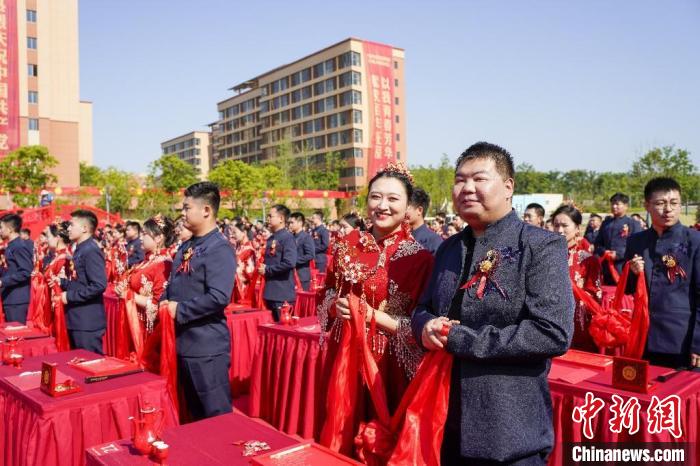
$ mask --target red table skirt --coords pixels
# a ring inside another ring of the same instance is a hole
[[[162,438],[169,446],[169,456],[166,463],[171,466],[210,465],[220,465],[243,466],[250,464],[250,458],[242,456],[243,447],[233,443],[254,440],[266,442],[272,450],[282,449],[300,442],[273,429],[261,421],[249,418],[239,413],[232,413],[164,430]],[[131,446],[131,440],[125,439],[90,448],[86,452],[86,462],[87,466],[110,465],[152,465],[148,458],[140,455]]]
[[[549,462],[552,466],[566,464],[569,454],[566,444],[579,442],[630,443],[667,442],[672,444],[685,443],[698,444],[700,437],[698,428],[700,405],[700,374],[688,372],[684,372],[665,382],[655,382],[656,387],[648,394],[641,394],[613,388],[609,382],[612,376],[610,371],[607,384],[598,379],[584,381],[574,385],[556,380],[550,380],[555,443]],[[670,395],[678,395],[681,400],[681,416],[682,436],[677,440],[666,430],[654,435],[648,432],[647,410],[651,399],[655,394],[661,401]],[[639,417],[639,431],[631,437],[625,427],[620,434],[612,432],[608,422],[614,416],[609,408],[612,403],[612,394],[618,394],[625,402],[632,397],[636,397],[641,405]],[[605,406],[597,414],[593,421],[594,438],[590,440],[583,436],[583,424],[572,421],[572,414],[575,407],[584,405],[587,391],[593,393],[595,397],[604,400]],[[694,449],[695,458],[686,458],[686,464],[700,464],[700,449]],[[659,368],[651,366],[650,371],[650,381],[660,373],[667,372],[667,368]]]
[[[117,345],[117,339],[119,324],[120,313],[119,309],[119,298],[114,294],[110,292],[106,292],[103,296],[103,299],[106,316],[106,330],[103,342],[103,349],[105,355],[113,356],[116,355]]]
[[[17,374],[22,371],[38,371],[42,360],[59,363],[59,370],[77,381],[83,392],[55,399],[35,389],[24,392],[4,381],[0,382],[0,465],[74,466],[84,464],[84,451],[88,447],[130,436],[131,432],[129,417],[137,415],[139,409],[147,402],[164,410],[164,425],[169,426],[177,424],[177,416],[166,388],[165,379],[148,373],[137,374],[92,384],[82,383],[85,373],[64,364],[77,355],[88,358],[98,357],[92,353],[78,350],[25,360],[21,370],[8,367],[0,367],[0,377]]]
[[[231,362],[229,373],[232,396],[236,397],[248,393],[253,363],[253,358],[258,335],[258,325],[272,322],[272,316],[270,311],[257,310],[250,312],[244,312],[226,313],[228,327],[231,335]]]
[[[2,330],[9,325],[20,325],[17,323],[8,323],[0,324],[0,340],[3,340],[9,336],[18,336],[22,338],[18,343],[17,348],[22,353],[25,358],[55,353],[57,352],[55,338],[37,329],[34,329],[31,322],[27,325],[33,330],[29,333],[15,335],[11,333]],[[38,338],[35,337],[45,335],[44,337]]]
[[[294,312],[295,315],[302,318],[305,317],[316,316],[317,302],[317,293],[314,291],[304,291],[300,290],[296,292],[296,300]]]
[[[301,318],[298,326],[294,327],[279,325],[261,326],[259,330],[251,380],[250,415],[262,418],[276,428],[288,434],[295,434],[305,438],[317,438],[321,428],[323,404],[325,400],[325,388],[319,385],[325,368],[326,352],[321,351],[319,344],[320,331],[315,317]]]

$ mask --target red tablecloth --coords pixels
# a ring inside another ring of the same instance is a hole
[[[103,349],[105,355],[113,356],[116,354],[117,344],[116,340],[118,332],[120,312],[119,303],[119,298],[114,294],[110,292],[106,292],[103,296],[103,299],[106,316],[106,330],[104,338]]]
[[[687,442],[698,444],[700,437],[698,428],[700,404],[700,373],[684,372],[664,382],[654,382],[653,390],[647,395],[613,388],[611,383],[612,371],[592,369],[597,373],[607,375],[597,375],[574,385],[558,380],[552,380],[551,372],[549,381],[553,406],[553,417],[555,436],[555,447],[550,457],[549,464],[553,466],[564,464],[569,453],[566,449],[566,443],[587,441],[596,442],[631,442],[635,443],[650,442]],[[651,398],[655,395],[661,400],[670,395],[678,395],[681,400],[681,412],[682,438],[674,439],[667,430],[654,435],[648,432],[647,411]],[[612,432],[608,423],[613,416],[609,408],[612,403],[612,394],[617,394],[625,401],[632,397],[636,397],[641,405],[639,419],[639,432],[631,437],[625,428],[618,434]],[[594,419],[593,425],[594,439],[590,440],[583,436],[583,424],[574,422],[572,416],[574,408],[584,404],[587,391],[593,393],[596,397],[604,400],[605,404]],[[669,368],[650,367],[650,381],[654,381],[659,374],[669,372]],[[700,457],[696,449],[694,458],[686,458],[686,464],[700,464]],[[571,364],[554,361],[552,367],[555,371],[555,366],[572,367]]]
[[[321,427],[323,404],[325,400],[324,389],[319,383],[325,369],[326,353],[321,351],[319,344],[320,331],[316,317],[301,318],[298,326],[270,325],[263,325],[259,327],[257,343],[251,380],[250,401],[250,415],[262,418],[276,428],[289,434],[296,434],[304,438],[313,438],[317,437]]]
[[[317,302],[317,293],[314,291],[308,291],[298,290],[296,293],[296,300],[294,312],[293,314],[302,318],[305,317],[316,316]]]
[[[232,413],[164,430],[162,438],[170,446],[167,464],[172,466],[209,465],[249,465],[249,457],[242,456],[243,447],[233,444],[239,441],[257,440],[266,442],[273,450],[284,448],[300,442],[273,429],[262,422],[238,413]],[[87,466],[108,465],[149,465],[153,464],[149,459],[138,454],[131,444],[129,439],[112,442],[88,449],[86,453],[86,462]]]
[[[65,363],[76,356],[91,359],[99,356],[83,350],[71,351],[26,359],[19,370],[8,366],[0,367],[0,452],[0,465],[38,465],[42,466],[63,465],[83,465],[85,448],[106,442],[130,436],[131,428],[128,418],[137,414],[138,409],[147,402],[164,410],[164,421],[166,426],[177,425],[177,415],[166,388],[165,379],[149,373],[142,373],[91,384],[84,384],[85,373]],[[4,378],[21,372],[40,370],[42,360],[59,364],[59,371],[73,378],[82,387],[82,392],[57,398],[50,397],[37,388],[22,392]]]
[[[9,325],[21,325],[17,323],[4,323],[0,325],[0,340],[3,341],[9,336],[19,336],[23,339],[18,342],[18,350],[23,354],[25,358],[49,354],[58,352],[55,343],[55,338],[44,333],[37,329],[31,329],[31,331],[26,333],[18,334],[3,331],[4,328]],[[46,335],[44,337],[36,338],[42,335]]]
[[[258,332],[258,325],[272,322],[272,316],[270,311],[248,309],[248,311],[226,312],[227,322],[231,336],[231,363],[229,372],[232,396],[236,397],[248,393]]]

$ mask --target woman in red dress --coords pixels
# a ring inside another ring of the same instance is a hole
[[[237,266],[233,296],[233,302],[241,304],[251,305],[253,300],[254,290],[253,282],[255,277],[256,253],[253,243],[249,240],[243,223],[237,222],[231,226],[230,230],[232,237],[235,241],[235,249],[237,262]]]
[[[55,338],[58,351],[70,350],[63,305],[61,299],[62,291],[56,281],[70,276],[73,272],[69,249],[70,241],[68,233],[70,222],[65,221],[58,224],[51,224],[43,231],[47,241],[48,252],[47,257],[52,257],[43,270],[43,277],[46,285],[42,302],[42,309],[37,312],[35,321],[40,328],[48,329]]]
[[[130,269],[126,280],[119,283],[115,288],[116,294],[124,300],[128,328],[133,346],[140,360],[145,338],[153,332],[157,315],[160,298],[167,284],[172,264],[172,258],[168,249],[175,241],[173,221],[166,217],[157,215],[143,223],[142,240],[143,246],[146,256],[145,260]]]
[[[375,408],[369,398],[358,354],[371,355],[386,386],[385,395],[389,413],[394,412],[422,357],[422,352],[413,339],[410,326],[410,315],[431,273],[434,257],[412,237],[410,227],[406,219],[406,212],[413,188],[411,176],[404,167],[392,165],[381,171],[370,181],[367,199],[367,211],[372,223],[372,229],[365,232],[354,229],[338,240],[333,258],[327,271],[324,299],[317,309],[322,330],[331,330],[326,350],[330,359],[330,373],[323,386],[328,387],[327,412],[321,435],[321,443],[344,454],[351,454],[354,438],[363,422],[368,421]],[[364,330],[358,339],[358,326]]]
[[[580,228],[582,221],[582,214],[574,207],[566,204],[559,207],[552,216],[555,231],[566,238],[568,245],[570,278],[573,286],[579,288],[589,295],[599,304],[602,298],[600,261],[590,253],[590,245],[580,234]],[[589,328],[593,312],[579,299],[575,299],[576,304],[574,318],[574,333],[571,348],[592,352],[598,352],[598,347],[594,342],[589,332]]]

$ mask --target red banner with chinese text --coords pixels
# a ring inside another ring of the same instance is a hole
[[[0,0],[0,157],[5,155],[19,146],[19,102],[18,69],[17,14],[16,0]]]
[[[392,47],[370,42],[363,42],[364,57],[368,89],[368,106],[370,110],[369,128],[370,128],[368,171],[367,176],[368,180],[389,163],[396,162],[394,100],[394,89]]]

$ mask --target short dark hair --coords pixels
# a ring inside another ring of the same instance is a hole
[[[319,216],[322,221],[324,219],[324,215],[323,211],[319,210],[315,210],[317,211],[314,211],[313,215],[315,215]]]
[[[270,208],[274,209],[284,217],[285,223],[289,219],[290,215],[290,210],[285,205],[281,204],[276,204]]]
[[[545,210],[543,206],[541,204],[537,203],[532,203],[528,204],[525,210],[534,209],[537,214],[540,217],[544,218],[545,216]]]
[[[71,212],[71,217],[77,218],[86,221],[89,225],[90,232],[93,234],[97,227],[98,221],[96,216],[93,212],[84,209],[80,209],[75,211]]]
[[[143,229],[149,234],[154,236],[163,235],[164,239],[164,246],[167,247],[171,246],[176,240],[174,223],[168,216],[157,216],[148,219],[144,222]]]
[[[203,201],[212,208],[215,216],[217,216],[220,205],[220,194],[218,186],[214,183],[207,181],[203,181],[190,185],[184,192],[185,197],[190,197],[195,199],[199,199]]]
[[[20,231],[20,233],[23,233],[27,235],[31,235],[31,230],[27,228],[22,228]]]
[[[568,204],[561,204],[554,212],[550,218],[552,221],[557,215],[563,214],[567,216],[578,226],[580,226],[582,222],[582,215],[580,211],[572,205]]]
[[[365,231],[365,225],[361,217],[354,213],[348,213],[341,218],[347,223],[354,229],[358,229],[360,231]]]
[[[428,211],[430,203],[430,196],[426,191],[419,187],[414,187],[409,204],[410,205],[416,208],[420,207],[423,209],[422,216],[425,217]]]
[[[489,159],[493,161],[497,170],[504,180],[509,179],[514,179],[515,173],[513,159],[510,153],[505,149],[497,145],[486,142],[477,142],[465,150],[457,159],[455,167],[455,172],[460,168],[462,164],[469,160],[480,159]]]
[[[306,219],[303,213],[301,212],[295,212],[291,214],[290,213],[290,218],[294,219],[298,221],[301,221],[302,224],[305,223]]]
[[[597,218],[601,220],[602,220],[602,217],[599,215],[595,213],[592,213],[590,216],[589,220],[593,218]]]
[[[610,201],[611,204],[618,202],[622,202],[624,204],[629,205],[630,199],[629,201],[629,196],[619,192],[617,192],[611,196]]]
[[[5,215],[0,218],[0,222],[9,226],[12,231],[18,233],[22,227],[22,217],[19,215],[10,213]]]
[[[139,222],[135,221],[127,221],[126,224],[126,228],[130,228],[129,227],[136,229],[139,234],[141,233],[141,226]]]
[[[673,178],[669,177],[657,177],[648,181],[644,189],[644,196],[646,201],[650,200],[654,193],[659,192],[664,192],[664,193],[676,190],[680,194],[682,193],[680,184]]]

